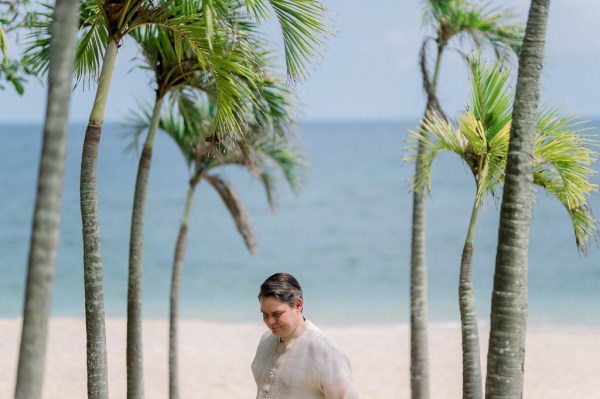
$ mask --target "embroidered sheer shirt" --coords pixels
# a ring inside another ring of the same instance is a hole
[[[359,399],[352,382],[350,363],[346,357],[334,343],[319,329],[311,321],[306,321],[295,330],[291,339],[286,343],[269,331],[261,338],[252,366],[252,370],[257,386],[257,399]]]

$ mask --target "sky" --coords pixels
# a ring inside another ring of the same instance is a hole
[[[323,4],[330,10],[331,27],[336,34],[328,40],[326,52],[305,82],[294,85],[303,105],[302,120],[377,120],[418,119],[422,114],[425,102],[418,65],[418,52],[426,34],[421,25],[421,0],[374,0],[370,2],[355,0],[323,0]],[[567,110],[578,112],[589,118],[600,117],[600,38],[600,0],[553,0],[551,4],[544,67],[542,74],[542,101],[567,105]],[[120,50],[106,110],[105,122],[121,122],[135,107],[137,101],[150,101],[153,97],[149,76],[144,72],[135,69],[132,60],[136,53],[135,43],[127,42]],[[46,95],[43,84],[31,81],[24,96],[19,96],[10,89],[0,92],[0,122],[39,123],[43,121]],[[450,116],[467,106],[468,80],[465,64],[455,52],[450,51],[444,56],[440,78],[439,96],[442,106]],[[87,121],[93,101],[94,90],[77,88],[73,93],[69,119],[75,122]],[[527,0],[495,1],[491,3],[515,7],[522,19],[526,20],[529,4]],[[266,29],[274,41],[280,43],[280,38],[270,24]]]

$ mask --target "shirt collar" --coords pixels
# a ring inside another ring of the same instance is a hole
[[[284,344],[288,344],[305,333],[308,327],[308,323],[309,323],[304,317],[302,322],[294,331],[289,337],[289,339],[285,343],[282,338],[280,338],[280,342],[283,342]]]

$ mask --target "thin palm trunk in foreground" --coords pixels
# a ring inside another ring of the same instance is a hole
[[[411,282],[410,287],[411,309],[410,337],[411,353],[411,399],[429,399],[428,324],[428,294],[427,287],[428,281],[426,255],[426,207],[427,193],[425,188],[419,190],[415,190],[413,194],[411,256]],[[421,61],[422,71],[428,98],[425,115],[431,112],[441,112],[435,92],[441,63],[443,48],[439,47],[435,65],[433,81],[429,82],[425,65],[424,52]],[[422,157],[425,143],[420,139],[415,167],[418,171],[422,166]]]
[[[89,399],[108,399],[108,378],[106,344],[106,336],[102,266],[99,223],[98,198],[96,176],[97,161],[105,107],[118,48],[116,41],[110,40],[107,47],[99,80],[94,104],[86,131],[82,154],[80,185],[80,203],[81,207],[83,240],[85,301],[87,352],[87,386]]]
[[[527,283],[529,236],[532,208],[532,198],[534,139],[536,128],[536,120],[540,89],[539,83],[542,65],[549,5],[549,0],[532,0],[519,64],[510,141],[507,158],[504,190],[501,208],[498,244],[493,288],[489,345],[487,363],[486,398],[523,398],[523,379],[527,309]]]
[[[159,121],[162,98],[156,99],[148,135],[141,154],[136,180],[132,214],[130,238],[127,323],[127,390],[129,398],[144,398],[143,375],[142,315],[143,281],[143,263],[144,215],[153,147]]]
[[[60,214],[64,176],[64,168],[67,140],[68,113],[71,89],[71,78],[74,66],[74,52],[75,36],[78,20],[78,2],[73,0],[56,0],[49,57],[48,94],[42,153],[41,157],[30,247],[22,332],[15,392],[15,399],[37,399],[41,397],[44,369],[47,330],[54,280],[56,255],[59,236]]]
[[[473,245],[475,229],[479,208],[479,199],[476,197],[472,212],[469,227],[463,250],[461,261],[459,283],[459,299],[461,319],[462,349],[463,363],[462,361],[463,373],[463,399],[480,399],[483,397],[479,340],[475,299],[472,275],[473,259]]]
[[[169,399],[179,399],[178,353],[178,336],[178,315],[181,277],[183,273],[184,262],[189,220],[195,190],[195,186],[191,183],[187,196],[185,208],[176,244],[172,274],[171,286],[170,303],[169,338]]]

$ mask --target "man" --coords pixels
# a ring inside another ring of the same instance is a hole
[[[312,323],[304,318],[302,290],[296,278],[287,273],[277,273],[268,278],[261,286],[258,297],[263,320],[269,329],[260,340],[255,357],[252,363],[252,370],[257,386],[257,399],[359,399],[352,382],[350,362],[334,343]]]

